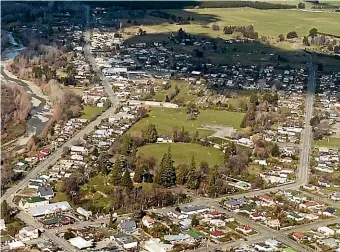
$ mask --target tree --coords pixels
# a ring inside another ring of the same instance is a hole
[[[296,32],[294,31],[292,31],[287,34],[287,39],[289,39],[298,38],[298,36]]]
[[[313,127],[318,126],[316,125],[320,124],[320,118],[317,116],[313,116],[315,117],[312,117],[310,121],[310,125]]]
[[[199,135],[198,131],[195,131],[192,136],[191,140],[193,143],[197,143],[199,140]]]
[[[317,35],[317,29],[316,28],[312,28],[309,32],[309,36],[314,37]]]
[[[200,184],[200,179],[199,175],[196,170],[196,164],[194,156],[192,156],[192,160],[190,165],[189,168],[188,176],[187,181],[187,187],[191,189],[198,189]]]
[[[305,9],[305,3],[300,2],[298,5],[298,8],[301,9]]]
[[[4,219],[6,224],[7,222],[8,224],[8,217],[9,219],[8,211],[9,209],[8,204],[6,200],[4,200],[1,204],[1,219]]]
[[[171,150],[169,146],[168,153],[164,154],[159,168],[156,174],[155,181],[156,183],[165,187],[170,187],[176,184],[176,172],[173,165],[173,161],[171,155]]]
[[[99,152],[97,146],[96,148],[95,146],[92,152],[92,155],[96,156],[97,158],[99,154]]]
[[[131,190],[134,188],[133,182],[132,182],[129,171],[128,170],[127,168],[123,175],[121,185]]]
[[[275,157],[278,157],[280,155],[280,151],[279,146],[275,143],[271,150],[271,155]]]
[[[215,178],[216,174],[216,170],[212,170],[209,176],[208,191],[208,193],[210,197],[215,197],[216,195],[217,190],[216,189]]]
[[[187,179],[187,175],[189,170],[189,166],[186,164],[180,164],[177,166],[176,173],[176,180],[177,184],[182,185],[184,185],[186,183]]]
[[[200,171],[205,174],[208,174],[209,172],[209,166],[208,162],[207,162],[203,160],[202,162],[201,160],[200,167]]]
[[[155,124],[149,124],[142,132],[142,138],[145,143],[152,143],[156,142],[158,135],[158,133]]]
[[[281,34],[278,36],[279,40],[280,41],[284,41],[284,36],[285,35]]]
[[[324,68],[324,65],[322,63],[318,63],[317,66],[317,71],[322,72]]]
[[[117,186],[120,185],[121,185],[122,177],[122,165],[120,160],[119,158],[115,161],[114,166],[111,172],[111,178],[113,185]]]
[[[143,178],[145,171],[144,167],[141,165],[137,165],[135,170],[134,172],[134,176],[133,178],[134,182],[139,183],[143,182]]]
[[[191,226],[194,227],[198,226],[199,225],[199,221],[196,215],[195,214],[192,218],[191,222]]]
[[[196,104],[192,102],[189,102],[186,106],[186,113],[189,114],[198,114],[199,112],[199,110]]]
[[[302,41],[304,45],[309,46],[309,44],[310,46],[309,41],[307,36],[304,36],[303,39],[303,41]]]
[[[132,141],[131,136],[129,134],[125,134],[123,137],[121,147],[121,155],[122,155],[126,156],[129,152],[131,147]]]

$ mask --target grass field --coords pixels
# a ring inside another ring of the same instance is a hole
[[[146,126],[151,123],[155,124],[159,135],[171,137],[175,126],[180,127],[184,126],[187,131],[194,133],[197,129],[202,137],[211,135],[212,131],[204,130],[199,130],[200,125],[205,124],[219,125],[230,126],[239,129],[242,121],[245,114],[243,113],[223,111],[221,110],[201,110],[196,120],[188,120],[188,116],[186,113],[185,109],[173,109],[165,108],[153,107],[149,113],[149,116],[138,121],[128,132],[133,135],[139,135]]]
[[[314,141],[314,143],[312,143],[316,146],[329,147],[335,148],[339,148],[340,150],[340,138],[334,138],[330,137],[332,138],[325,139],[318,141]]]
[[[138,154],[141,153],[147,156],[154,156],[159,163],[163,156],[168,150],[168,147],[171,146],[171,154],[176,166],[177,165],[183,163],[191,164],[190,163],[193,155],[198,166],[200,162],[204,160],[204,161],[208,162],[210,166],[217,165],[221,164],[223,161],[222,152],[215,148],[209,147],[205,147],[198,144],[184,143],[173,143],[169,144],[152,144],[141,147],[138,151]]]
[[[175,86],[177,85],[178,89],[179,87],[180,92],[173,100],[183,99],[184,102],[195,101],[195,99],[198,97],[195,95],[189,94],[189,84],[187,81],[177,80],[170,80],[171,86],[171,88],[167,90],[160,90],[154,94],[153,99],[156,101],[163,102],[167,94],[171,91],[175,90]]]
[[[340,15],[337,13],[319,13],[296,10],[263,10],[248,8],[224,8],[212,9],[206,8],[208,9],[186,9],[184,13],[182,10],[174,10],[168,11],[179,16],[186,17],[192,15],[198,19],[194,19],[201,22],[200,16],[204,17],[213,14],[222,28],[225,25],[253,25],[255,30],[261,35],[275,38],[281,33],[285,35],[290,31],[296,31],[300,36],[307,35],[310,29],[316,27],[318,31],[333,34],[340,34],[340,26],[332,25],[333,24],[340,23]],[[210,28],[205,34],[216,37],[217,35],[224,36],[221,31],[214,31]],[[202,33],[199,29],[192,27],[192,30],[190,27],[190,33]]]
[[[88,106],[84,106],[84,108],[81,112],[81,118],[88,119],[88,120],[95,117],[97,115],[101,114],[103,112],[103,108]]]

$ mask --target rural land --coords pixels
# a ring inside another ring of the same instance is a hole
[[[41,251],[190,252],[269,252],[340,251],[340,1],[314,0],[253,0],[237,1],[1,1],[1,186],[0,251]]]

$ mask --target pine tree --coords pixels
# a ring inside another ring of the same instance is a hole
[[[271,152],[272,156],[277,157],[280,155],[280,151],[279,146],[275,143],[271,150]]]
[[[170,187],[176,184],[176,172],[174,168],[173,163],[174,163],[171,157],[171,150],[169,146],[168,153],[164,154],[159,168],[156,174],[155,179],[155,183],[156,183],[165,187]]]
[[[121,146],[121,154],[123,155],[127,155],[129,153],[131,146],[131,136],[129,134],[125,134],[127,135],[124,135]]]
[[[178,165],[178,166],[176,170],[176,178],[177,184],[182,185],[184,185],[185,184],[187,180],[187,176],[188,174],[189,168],[187,164],[182,164]]]
[[[99,154],[99,152],[97,146],[96,148],[95,146],[92,152],[92,155],[96,156],[97,158]]]
[[[208,189],[208,193],[210,197],[215,197],[216,195],[216,186],[215,181],[216,171],[214,170],[213,169],[210,173],[209,178]]]
[[[156,142],[158,135],[158,133],[155,124],[149,124],[142,132],[142,138],[145,143],[152,143]]]
[[[123,175],[121,185],[131,190],[135,187],[134,186],[132,181],[128,170],[126,168],[126,170]]]
[[[115,162],[114,166],[111,172],[111,177],[113,185],[117,186],[121,185],[122,175],[122,166],[120,159],[118,158]]]
[[[139,183],[143,182],[143,176],[145,171],[143,166],[139,165],[138,164],[135,170],[134,176],[133,178],[134,182]]]
[[[187,181],[187,187],[191,189],[199,189],[200,179],[197,173],[196,169],[196,165],[194,156],[193,155],[192,160],[189,169]]]

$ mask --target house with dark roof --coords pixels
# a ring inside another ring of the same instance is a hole
[[[37,192],[38,196],[42,198],[44,198],[48,200],[54,197],[54,193],[51,187],[39,186]]]
[[[122,232],[127,234],[131,234],[137,231],[136,221],[135,223],[135,221],[125,221],[121,222],[118,226],[118,229]]]

